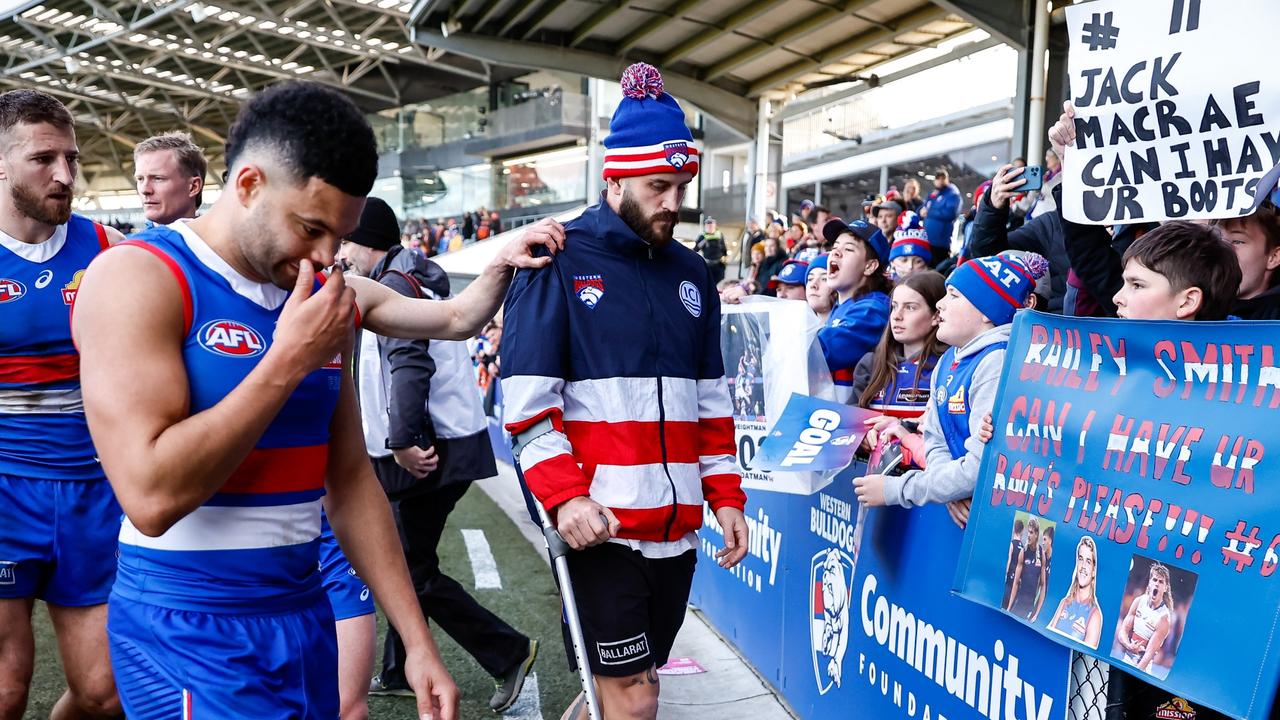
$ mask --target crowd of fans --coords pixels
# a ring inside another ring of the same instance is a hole
[[[864,446],[868,450],[892,439],[902,443],[907,472],[894,476],[873,474],[855,479],[857,498],[867,506],[945,504],[957,525],[965,527],[986,442],[993,436],[991,418],[1013,317],[1024,308],[1072,316],[1185,321],[1280,319],[1280,190],[1270,189],[1254,214],[1209,222],[1175,221],[1108,226],[1074,224],[1062,215],[1061,155],[1075,135],[1070,107],[1052,128],[1044,166],[1029,172],[1022,158],[1001,167],[974,192],[972,207],[962,214],[960,195],[939,169],[933,192],[923,198],[913,181],[866,202],[862,217],[844,220],[811,201],[804,201],[787,222],[775,212],[749,227],[743,247],[751,262],[741,278],[720,283],[722,303],[740,303],[753,293],[806,302],[823,324],[817,337],[841,401],[878,411]],[[1049,566],[1038,544],[1031,540],[1017,560],[1025,573]],[[1041,173],[1042,189],[1024,192],[1025,176]],[[1036,597],[1036,579],[1023,577],[1024,596]]]
[[[403,225],[401,241],[404,246],[427,257],[433,257],[455,251],[467,245],[487,239],[502,232],[504,228],[498,212],[489,210],[482,206],[471,212],[464,212],[460,218],[452,217],[437,218],[433,221],[421,218],[407,218]]]
[[[1277,191],[1252,215],[1203,223],[1180,221],[1105,227],[1072,223],[1061,214],[1061,152],[1075,137],[1070,115],[1065,113],[1050,133],[1053,147],[1046,153],[1042,189],[1024,192],[1026,164],[1021,158],[1003,166],[974,193],[973,207],[962,214],[961,197],[942,168],[935,174],[933,191],[924,197],[914,180],[865,202],[862,217],[844,220],[806,199],[787,220],[775,211],[748,227],[743,246],[751,261],[741,278],[720,281],[721,302],[734,305],[755,294],[806,302],[823,324],[817,336],[841,400],[882,412],[868,442],[889,436],[902,440],[913,470],[900,477],[869,476],[858,481],[858,494],[867,505],[947,503],[958,524],[965,525],[988,428],[982,425],[994,405],[1004,347],[1015,312],[1024,308],[1072,316],[1178,320],[1280,319],[1280,214],[1276,209]],[[723,248],[700,240],[698,247],[708,262],[722,262]],[[939,413],[929,397],[962,398],[957,407]],[[950,368],[944,379],[932,373],[941,362]]]

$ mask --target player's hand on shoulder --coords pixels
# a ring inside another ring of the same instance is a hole
[[[620,523],[610,509],[596,502],[587,496],[577,496],[563,503],[555,508],[555,517],[556,529],[564,540],[573,550],[580,550],[606,542],[620,531]]]
[[[302,260],[299,265],[297,281],[284,306],[276,326],[271,352],[284,353],[293,368],[305,374],[330,362],[344,350],[354,326],[355,292],[346,284],[341,270],[335,269],[321,288],[313,293],[315,274],[310,261]]]
[[[507,242],[497,257],[497,263],[508,268],[541,268],[550,264],[553,255],[564,248],[565,232],[563,225],[552,218],[546,218],[529,226],[517,237]],[[549,254],[541,257],[533,256],[539,247],[546,248]]]

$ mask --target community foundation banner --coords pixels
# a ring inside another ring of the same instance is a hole
[[[1270,0],[1098,0],[1068,6],[1070,97],[1076,108],[1076,141],[1064,158],[1063,210],[1069,221],[1106,225],[1131,222],[1232,217],[1251,212],[1260,178],[1280,162],[1280,76],[1275,72],[1274,47],[1280,22],[1280,3]]]
[[[1102,659],[1186,698],[1239,718],[1266,718],[1280,674],[1277,636],[1280,601],[1280,486],[1267,482],[1277,474],[1267,450],[1280,446],[1280,322],[1169,322],[1078,319],[1024,312],[1016,318],[994,415],[995,435],[987,447],[955,580],[962,596],[1006,613],[1059,643]]]

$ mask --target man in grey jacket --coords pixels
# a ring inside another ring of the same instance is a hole
[[[503,712],[514,703],[536,656],[537,644],[479,604],[458,582],[440,572],[437,548],[448,516],[473,481],[498,474],[470,357],[464,342],[391,339],[362,331],[357,353],[357,381],[366,443],[374,468],[390,499],[411,576],[424,614],[452,637],[496,679],[497,688],[489,703],[494,712]],[[337,257],[353,272],[365,275],[406,296],[445,300],[450,294],[448,277],[439,266],[399,245],[400,227],[392,209],[381,199],[369,197],[356,231],[345,239]],[[412,694],[403,678],[404,646],[394,629],[388,629],[381,671],[371,684],[371,695]]]

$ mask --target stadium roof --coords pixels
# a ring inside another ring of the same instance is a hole
[[[418,0],[409,13],[416,40],[424,45],[491,62],[579,72],[615,80],[629,62],[647,61],[662,69],[667,87],[677,96],[692,101],[748,136],[753,135],[759,97],[789,97],[811,88],[851,82],[885,62],[975,29],[974,17],[982,17],[984,27],[1016,45],[1021,12],[1014,12],[1007,33],[999,28],[1001,7],[1022,4],[1005,0],[659,0]]]
[[[218,163],[225,134],[241,102],[259,89],[281,79],[304,78],[340,88],[367,111],[380,110],[466,90],[489,82],[490,68],[486,63],[411,43],[406,23],[409,4],[401,0],[295,0],[286,3],[261,0],[156,0],[51,0],[0,4],[0,87],[38,87],[63,99],[77,119],[84,174],[91,186],[99,175],[131,177],[132,148],[140,139],[165,130],[188,129]]]
[[[60,97],[76,116],[85,177],[91,188],[129,187],[132,146],[147,136],[170,129],[189,129],[220,167],[222,142],[240,103],[257,90],[280,79],[303,78],[338,87],[369,112],[448,95],[516,75],[514,68],[557,69],[615,80],[627,63],[642,59],[662,67],[668,88],[748,136],[754,133],[758,97],[796,94],[810,88],[856,81],[885,62],[963,34],[978,25],[1017,45],[1020,0],[428,0],[0,0],[0,89],[36,86]]]

